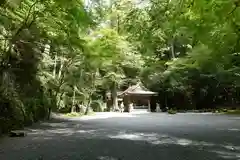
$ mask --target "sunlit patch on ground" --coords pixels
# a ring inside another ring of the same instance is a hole
[[[137,133],[126,133],[122,132],[121,134],[121,132],[117,135],[109,135],[109,138],[118,139],[125,139],[132,140],[147,141],[152,141],[157,140],[157,134],[153,134],[155,133],[151,134]]]
[[[96,115],[92,116],[86,116],[73,118],[74,121],[74,119],[77,120],[87,120],[102,119],[106,119],[116,117],[135,117],[135,115],[127,113],[118,113],[112,112],[109,112],[105,113],[96,113]]]
[[[221,157],[227,159],[233,159],[233,158],[237,160],[239,160],[240,158],[240,153],[236,153],[227,151],[219,150],[213,150],[212,152],[216,153]]]
[[[167,135],[159,135],[155,133],[128,133],[120,132],[119,134],[115,135],[111,135],[107,136],[110,138],[117,139],[125,139],[137,141],[145,141],[152,144],[156,145],[165,144],[173,144],[184,145],[182,146],[193,144],[193,141],[185,139],[179,139],[175,137],[171,137]]]
[[[74,133],[91,133],[96,132],[96,130],[78,130]]]
[[[96,158],[98,159],[96,160],[118,160],[120,159],[108,156],[100,156]]]
[[[204,159],[211,160],[240,160],[239,131],[239,121],[233,116],[220,115],[180,114],[173,116],[163,113],[149,113],[133,112],[131,113],[98,113],[94,116],[78,117],[63,119],[57,118],[44,123],[40,123],[26,129],[27,136],[22,138],[7,138],[2,140],[0,151],[0,159],[6,160],[25,159],[36,159],[39,155],[43,155],[43,159],[51,159],[55,160],[60,159],[83,159],[90,160],[94,159],[103,160],[132,160],[136,159],[143,160],[152,160],[159,159],[174,160],[179,157],[179,159],[193,159],[200,160]]]
[[[232,128],[227,130],[231,131],[240,132],[240,129]]]
[[[129,113],[132,114],[151,114],[151,112],[150,112],[146,109],[135,109],[131,112]]]
[[[42,136],[46,135],[61,134],[61,135],[66,134],[70,134],[74,133],[74,130],[70,128],[62,128],[58,129],[39,129],[37,130],[33,129],[35,130],[30,130],[28,133],[28,135],[42,135]]]
[[[98,112],[93,115],[82,116],[69,118],[73,120],[87,120],[102,119],[106,119],[116,117],[136,117],[136,115],[147,114],[151,114],[151,112],[150,112],[146,109],[136,109],[129,113],[127,112],[122,113],[118,112]],[[59,115],[57,116],[63,117],[63,115]]]
[[[171,144],[183,146],[185,147],[190,146],[196,147],[200,150],[208,150],[209,152],[213,152],[219,154],[220,157],[227,158],[240,158],[240,146],[226,145],[221,145],[207,142],[201,141],[195,141],[188,139],[179,138],[166,135],[161,135],[153,133],[132,133],[120,132],[116,135],[108,135],[109,138],[116,139],[125,139],[135,141],[144,141],[154,145],[173,145]],[[215,148],[215,150],[212,149]],[[217,147],[217,151],[216,149]]]
[[[191,145],[193,142],[190,140],[184,139],[180,139],[175,142],[178,144],[184,146]]]
[[[157,145],[161,144],[165,144],[178,143],[174,141],[174,138],[172,138],[166,135],[159,135],[155,133],[129,133],[121,132],[116,135],[108,135],[109,138],[116,139],[124,139],[136,141],[145,141],[152,144]],[[178,142],[181,144],[185,143],[184,142],[184,140]],[[186,141],[185,142],[186,144]]]
[[[51,140],[53,138],[51,137],[33,137],[32,140]]]
[[[67,127],[67,124],[62,122],[63,123],[49,123],[46,122],[41,124],[43,126],[56,127]]]

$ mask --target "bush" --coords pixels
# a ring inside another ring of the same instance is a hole
[[[228,112],[228,110],[226,109],[222,109],[223,112]]]
[[[240,115],[240,109],[236,110],[229,110],[225,113],[229,114]]]
[[[218,111],[218,112],[223,113],[224,112],[228,112],[228,109],[223,108],[219,108]]]
[[[71,112],[71,107],[66,106],[64,107],[63,107],[59,109],[58,110],[59,113],[66,113],[64,114]]]
[[[108,112],[111,111],[107,108],[104,108],[104,111],[102,112]]]
[[[176,114],[178,112],[176,110],[170,109],[169,111],[168,109],[168,114]]]
[[[95,112],[103,112],[104,110],[103,103],[100,101],[93,101],[90,106],[91,106],[92,110]]]
[[[77,112],[73,112],[71,113],[67,113],[66,116],[69,117],[74,117],[83,116],[85,114]]]
[[[215,110],[211,111],[214,113],[227,113],[228,111],[228,109],[220,108]]]

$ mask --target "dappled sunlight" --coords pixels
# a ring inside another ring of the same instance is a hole
[[[116,139],[122,139],[138,141],[147,141],[148,143],[155,144],[163,144],[165,142],[170,143],[169,140],[170,140],[168,136],[166,135],[161,135],[161,136],[155,133],[131,133],[121,132],[116,135],[108,135],[109,138]]]
[[[232,129],[228,129],[228,131],[240,132],[240,129],[234,128],[230,128]]]
[[[60,123],[51,123],[45,122],[47,123],[41,123],[42,126],[57,127],[66,127],[69,125],[65,123],[64,122]]]
[[[151,114],[151,112],[149,112],[146,110],[140,110],[136,109],[129,113],[127,112],[122,113],[118,112],[99,112],[94,114],[96,115],[90,115],[86,116],[78,117],[71,118],[71,120],[81,120],[85,121],[90,120],[101,119],[118,118],[133,118],[139,116],[137,115],[142,115]]]
[[[41,148],[49,148],[57,146],[59,150],[61,149],[71,154],[72,149],[76,151],[76,155],[84,151],[88,155],[92,150],[93,146],[96,146],[96,153],[93,157],[98,160],[119,160],[119,157],[125,158],[129,155],[124,155],[126,150],[134,150],[135,153],[130,152],[130,154],[136,154],[140,149],[133,149],[137,147],[153,148],[155,154],[159,149],[164,156],[168,154],[168,152],[180,154],[185,151],[189,151],[194,154],[195,152],[219,158],[215,159],[240,159],[240,146],[234,145],[230,143],[218,142],[220,143],[210,143],[211,139],[200,141],[196,140],[197,136],[191,136],[191,133],[186,134],[180,130],[178,135],[170,132],[165,132],[163,127],[158,130],[145,130],[141,129],[135,132],[133,128],[113,126],[112,124],[108,123],[104,125],[95,121],[89,122],[76,122],[70,121],[58,123],[43,123],[44,125],[40,124],[39,128],[32,128],[27,129],[27,135],[24,139],[19,139],[18,146],[10,146],[8,147],[14,150],[18,150],[25,147],[25,151],[32,149],[34,151],[40,150]],[[232,133],[238,131],[235,127],[229,127]],[[120,120],[108,119],[114,124]],[[129,123],[129,120],[125,120],[125,124]],[[121,150],[118,152],[115,153],[115,150]],[[75,157],[75,153],[70,156]],[[169,159],[174,156],[174,154],[171,155]],[[159,133],[160,129],[163,134]],[[130,114],[126,113],[126,115],[132,115]],[[149,119],[153,117],[150,115]],[[225,131],[228,130],[226,126]],[[23,143],[25,138],[25,144]],[[130,147],[124,147],[128,145]],[[68,146],[73,146],[68,148]],[[66,150],[66,148],[70,149]]]
[[[228,145],[222,145],[223,148],[234,151],[239,151],[240,153],[240,146]]]
[[[104,112],[102,113],[96,113],[96,115],[89,116],[85,116],[81,117],[71,118],[74,120],[81,120],[85,121],[90,120],[101,119],[105,119],[117,117],[118,118],[119,116],[119,118],[123,117],[123,118],[127,117],[131,118],[132,117],[137,117],[129,113],[124,113],[108,112]]]
[[[155,145],[179,145],[184,147],[191,146],[197,147],[198,149],[203,150],[203,149],[208,151],[211,152],[217,153],[220,157],[225,158],[240,158],[240,146],[227,145],[221,144],[216,144],[203,141],[195,141],[193,140],[180,138],[166,135],[162,135],[154,133],[132,133],[120,132],[116,135],[108,135],[109,138],[116,139],[122,139],[136,141],[144,141],[150,144]],[[215,150],[212,149],[214,148]]]
[[[55,129],[47,130],[47,133],[58,134],[73,134],[74,132],[74,130],[69,128],[64,128],[66,129]]]
[[[93,133],[97,131],[95,130],[79,130],[75,131],[75,133]]]
[[[186,145],[194,144],[194,142],[190,140],[186,139],[180,139],[175,137],[171,137],[167,135],[161,135],[154,133],[130,133],[120,132],[119,134],[115,135],[111,135],[107,136],[110,138],[117,139],[124,139],[140,141],[146,141],[151,144],[157,145],[162,144],[176,144],[185,146]]]
[[[27,132],[28,135],[32,135],[43,134],[45,131],[41,129],[28,129]]]
[[[157,140],[157,134],[152,134],[136,133],[128,133],[130,134],[126,133],[122,132],[122,133],[117,134],[119,135],[109,135],[109,138],[118,139],[123,139],[132,140],[136,140],[145,141],[143,140],[152,141]]]
[[[36,129],[28,130],[28,136],[31,136],[33,140],[40,140],[57,139],[62,139],[58,137],[60,136],[64,137],[71,136],[78,136],[76,135],[83,136],[96,134],[99,130],[87,129],[83,129],[65,128],[57,128],[55,129]]]
[[[48,140],[57,139],[61,140],[62,139],[58,137],[61,136],[71,136],[75,133],[73,129],[67,128],[61,129],[63,128],[58,128],[60,129],[44,129],[34,130],[28,131],[28,137],[29,137],[33,140],[39,140],[43,141]]]
[[[72,133],[73,131],[73,130],[69,128],[63,128],[65,129],[58,128],[60,129],[41,129],[35,130],[37,129],[30,130],[28,131],[28,135],[38,135],[53,134],[61,134]]]
[[[96,160],[118,160],[118,158],[111,157],[109,156],[100,156],[96,158],[98,159]]]
[[[240,157],[240,153],[236,153],[228,151],[218,150],[214,150],[210,152],[218,153],[216,154],[220,155],[218,156],[226,159],[234,159],[232,158],[236,159],[239,159]]]
[[[210,134],[210,136],[206,135],[207,138],[200,139],[201,135],[206,133],[204,131],[196,130],[184,130],[188,128],[174,128],[170,125],[177,123],[173,117],[163,113],[147,113],[142,112],[120,113],[113,113],[108,112],[104,113],[97,113],[93,116],[88,116],[68,118],[67,120],[63,119],[54,119],[44,123],[40,123],[36,126],[26,128],[27,136],[18,140],[19,146],[13,146],[7,145],[12,149],[19,150],[19,148],[24,147],[28,149],[38,150],[40,148],[44,148],[50,145],[59,147],[59,149],[67,150],[65,146],[71,145],[76,149],[79,145],[80,151],[84,148],[85,152],[89,153],[93,145],[97,145],[98,151],[101,147],[101,152],[96,151],[95,159],[104,160],[117,160],[124,155],[125,151],[120,151],[116,154],[113,154],[113,150],[117,150],[123,146],[129,145],[129,150],[133,149],[133,151],[138,153],[139,149],[134,149],[136,147],[144,147],[144,146],[152,148],[158,152],[158,149],[163,149],[163,154],[169,150],[174,153],[176,153],[190,150],[190,151],[202,153],[211,156],[217,157],[220,159],[239,159],[240,150],[240,146],[228,140],[224,141],[218,141],[218,136],[215,140],[210,138],[215,135]],[[234,126],[217,126],[216,128],[212,128],[213,133],[219,130],[219,133],[230,133],[233,135],[239,133],[238,125]],[[185,119],[180,119],[181,115],[178,113],[178,123],[186,122]],[[195,121],[186,121],[188,125]],[[166,123],[166,121],[171,121],[171,123]],[[10,139],[8,144],[10,144],[12,139]],[[94,121],[86,121],[92,119]],[[162,128],[161,124],[165,124]],[[25,140],[27,143],[23,144]],[[94,119],[98,119],[95,122]],[[85,146],[89,144],[87,148]],[[102,119],[108,119],[106,120],[101,120]]]
[[[150,114],[152,112],[150,112],[146,109],[135,109],[131,112],[129,113],[132,114]]]
[[[188,145],[190,145],[194,142],[193,141],[185,139],[179,139],[175,142],[179,145],[186,146]]]
[[[32,140],[52,140],[54,138],[52,137],[33,137]]]

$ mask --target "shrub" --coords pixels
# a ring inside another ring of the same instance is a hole
[[[104,108],[103,112],[109,112],[110,110],[108,108]]]
[[[103,104],[101,101],[94,101],[91,103],[91,107],[94,112],[103,112],[104,111]]]
[[[176,114],[178,112],[176,110],[170,109],[169,111],[168,109],[168,114]]]
[[[74,117],[83,116],[85,114],[77,112],[73,112],[71,113],[67,113],[66,116],[69,117]]]
[[[229,110],[225,113],[230,114],[240,115],[240,110]]]

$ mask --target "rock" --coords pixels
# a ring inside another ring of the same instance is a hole
[[[27,134],[23,131],[19,131],[15,130],[16,131],[11,131],[9,134],[10,137],[25,137],[26,135]]]

